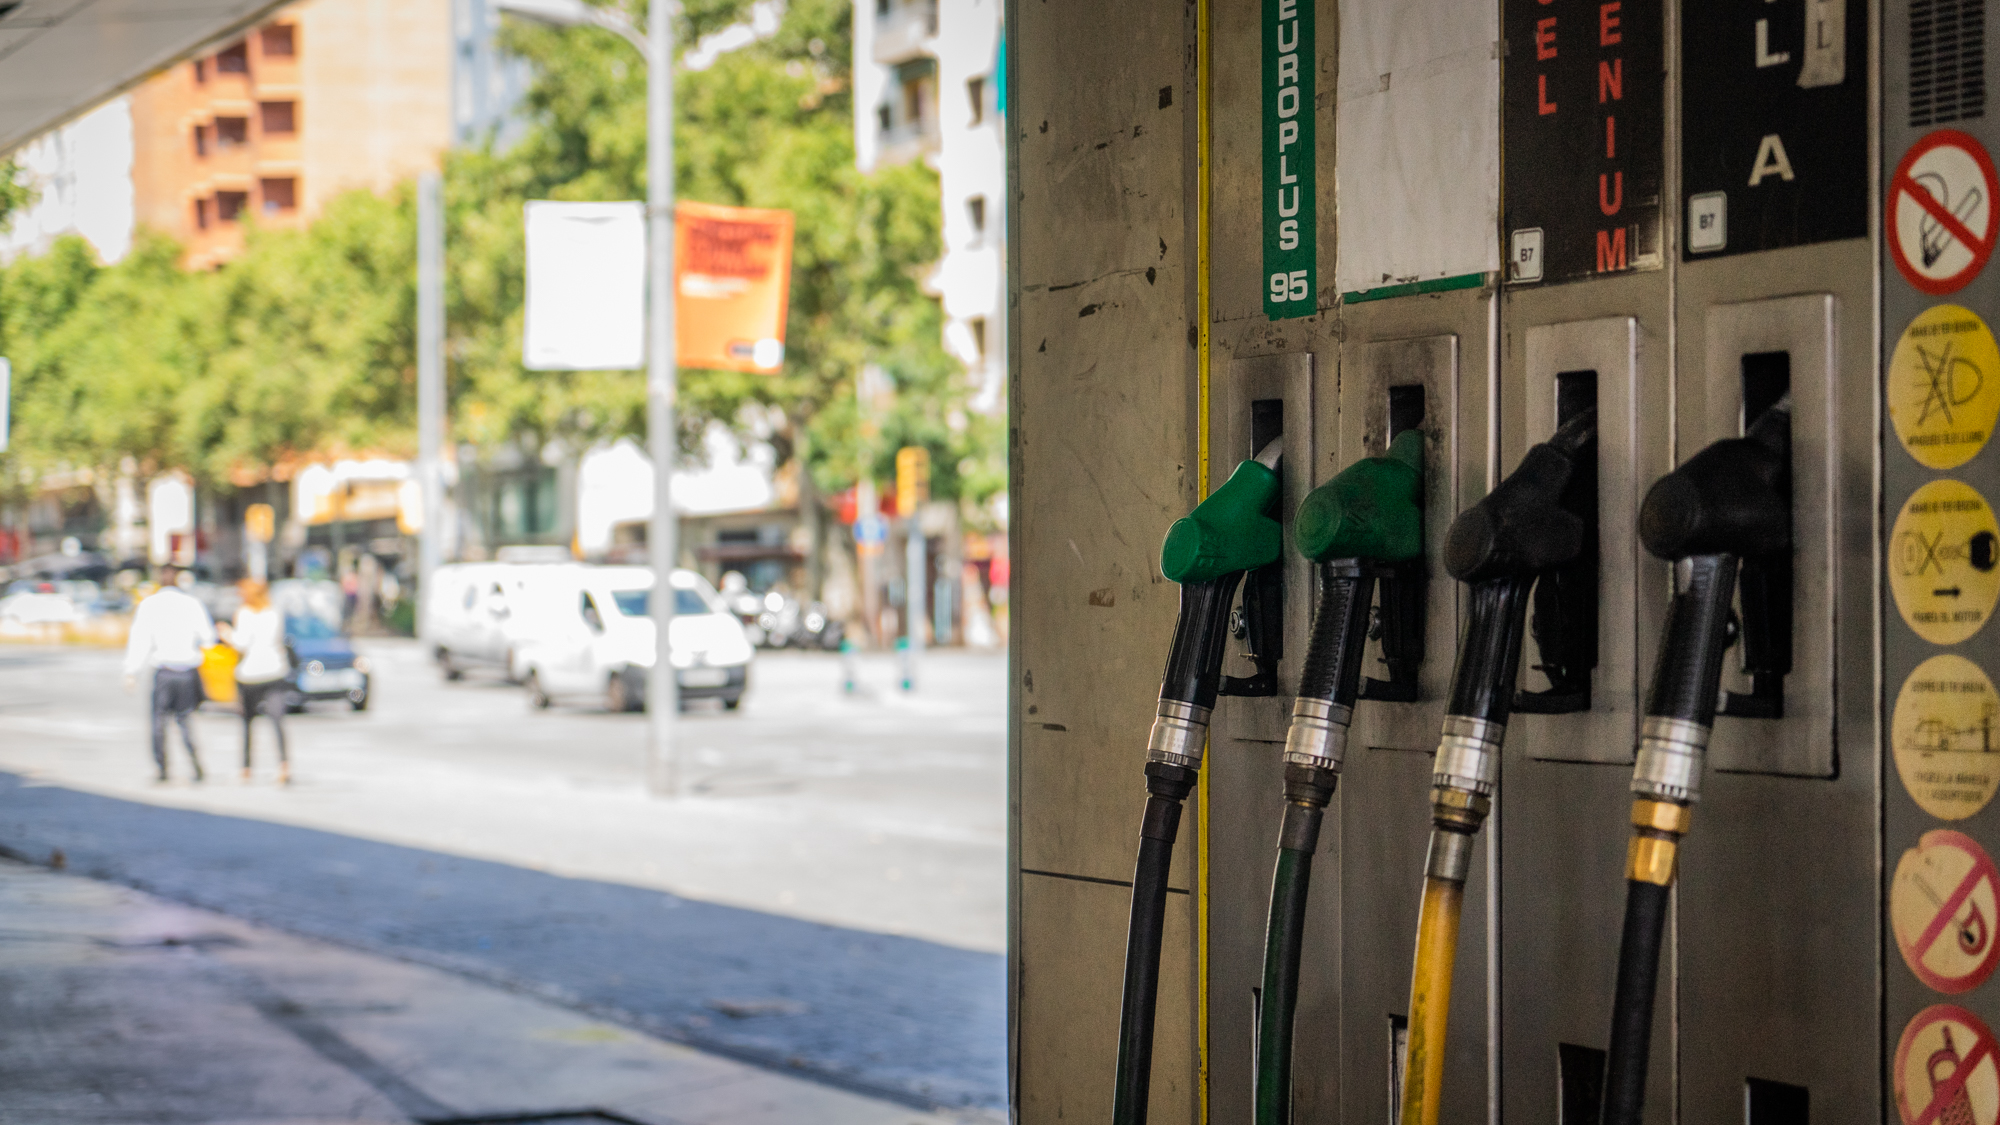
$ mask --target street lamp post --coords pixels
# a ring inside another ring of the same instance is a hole
[[[681,780],[673,727],[678,711],[678,685],[668,643],[675,599],[672,581],[676,555],[677,525],[672,503],[671,478],[676,449],[674,412],[676,395],[673,193],[672,2],[653,0],[645,34],[617,10],[590,6],[579,0],[492,0],[498,11],[560,27],[595,26],[611,31],[633,45],[647,64],[648,278],[648,357],[647,390],[648,447],[655,478],[653,513],[647,538],[654,580],[651,610],[656,626],[656,647],[647,700],[647,782],[651,791],[677,797]]]

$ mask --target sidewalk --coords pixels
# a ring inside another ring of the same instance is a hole
[[[939,1125],[995,1119],[915,1110],[667,1043],[528,997],[436,970],[285,934],[105,883],[0,859],[0,1074],[5,1076],[0,1122],[70,1123],[206,1122],[240,1124],[534,1121],[572,1125],[618,1121],[658,1125],[813,1123],[817,1125]]]

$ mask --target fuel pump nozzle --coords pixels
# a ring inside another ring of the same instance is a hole
[[[1470,614],[1461,642],[1434,770],[1432,797],[1433,819],[1412,981],[1400,1116],[1401,1125],[1436,1125],[1439,1116],[1447,1022],[1463,888],[1469,874],[1473,839],[1489,811],[1497,780],[1497,761],[1515,692],[1528,598],[1537,578],[1581,552],[1587,519],[1562,504],[1575,467],[1595,457],[1596,409],[1590,406],[1574,415],[1549,440],[1530,449],[1518,467],[1493,492],[1452,521],[1443,556],[1447,572],[1470,587]]]
[[[1232,598],[1245,573],[1277,560],[1282,550],[1282,529],[1269,512],[1280,490],[1278,471],[1283,439],[1276,439],[1238,466],[1222,486],[1169,529],[1161,554],[1162,574],[1180,585],[1180,606],[1148,747],[1146,803],[1135,869],[1124,979],[1113,1125],[1142,1125],[1146,1121],[1162,933],[1172,851],[1183,806],[1198,779],[1207,740],[1208,721],[1218,693]]]
[[[1323,812],[1336,788],[1354,705],[1361,694],[1361,666],[1367,641],[1372,587],[1391,565],[1417,559],[1422,547],[1422,433],[1412,428],[1397,436],[1386,455],[1358,461],[1306,496],[1294,521],[1294,544],[1316,567],[1319,599],[1284,754],[1285,804],[1274,872],[1259,1015],[1259,1050],[1255,1092],[1257,1125],[1289,1125],[1292,1038],[1311,859],[1317,845]]]
[[[1675,563],[1676,583],[1640,736],[1631,788],[1635,795],[1627,867],[1627,895],[1607,1066],[1603,1125],[1638,1125],[1643,1109],[1657,968],[1679,840],[1690,829],[1692,806],[1698,800],[1706,746],[1717,710],[1725,648],[1730,644],[1731,603],[1740,563],[1747,569],[1752,560],[1790,566],[1791,513],[1788,483],[1791,404],[1788,395],[1763,413],[1742,437],[1713,443],[1651,487],[1641,509],[1638,532],[1650,553]],[[1764,604],[1772,586],[1744,584],[1744,618],[1770,620],[1775,608]],[[1780,619],[1789,625],[1789,604]]]

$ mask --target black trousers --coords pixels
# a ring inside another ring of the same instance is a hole
[[[276,733],[278,756],[281,764],[288,764],[287,746],[283,719],[286,708],[286,685],[283,679],[249,683],[239,681],[237,685],[241,704],[242,726],[242,768],[247,772],[252,766],[252,722],[259,713],[268,717]]]
[[[194,669],[159,668],[155,671],[151,712],[151,748],[160,779],[167,777],[166,748],[168,715],[172,716],[178,726],[197,780],[204,776],[188,718],[203,698],[198,671]]]

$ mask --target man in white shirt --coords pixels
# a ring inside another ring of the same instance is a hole
[[[161,783],[168,779],[166,755],[167,719],[170,712],[178,725],[191,762],[194,781],[203,781],[204,775],[188,719],[203,697],[199,674],[204,649],[217,643],[216,630],[205,606],[180,587],[182,571],[171,567],[163,569],[161,589],[140,602],[135,611],[124,664],[125,686],[131,691],[140,672],[149,665],[155,668],[151,700],[151,748]]]

